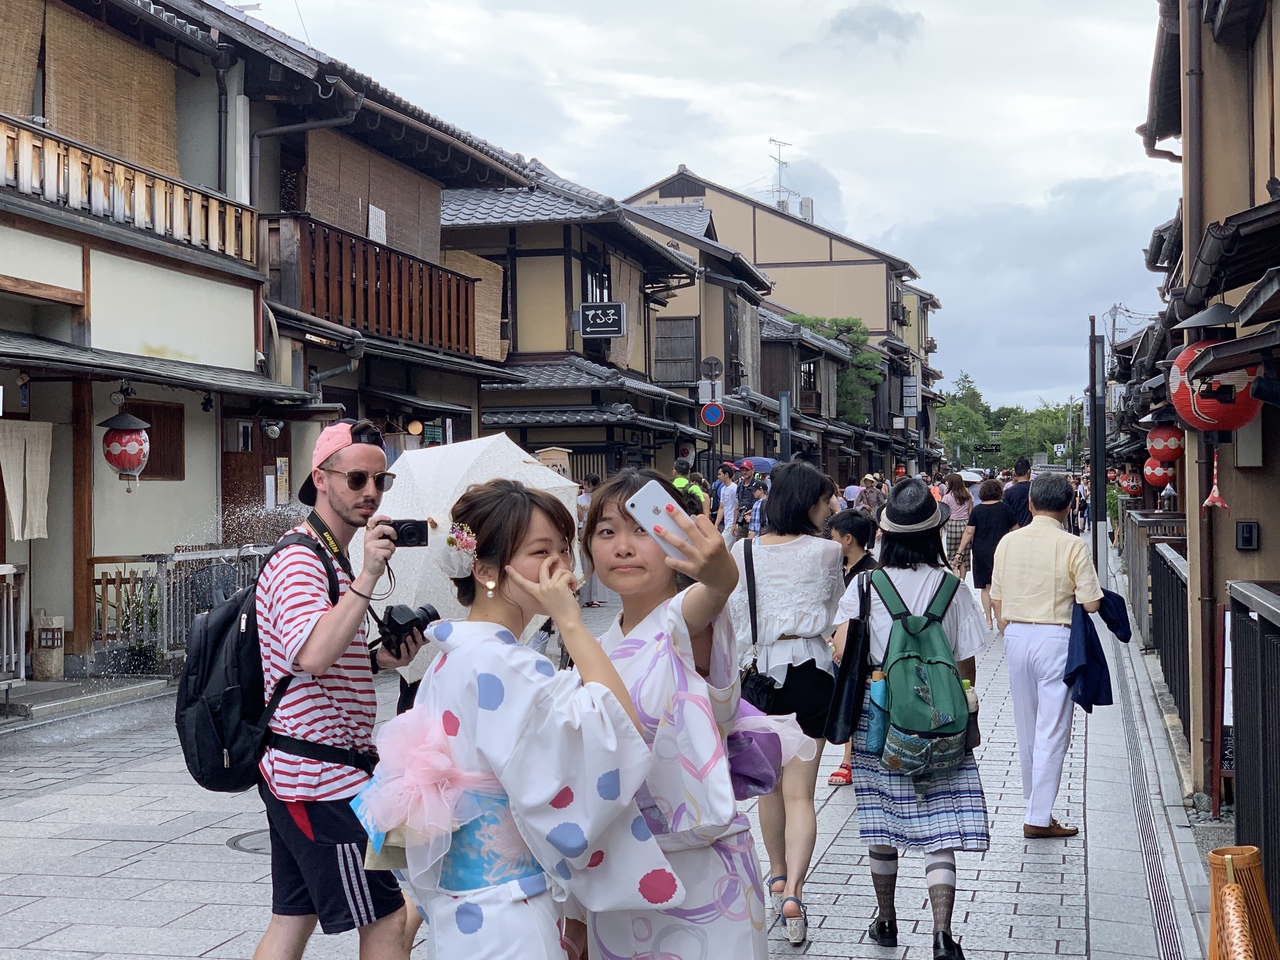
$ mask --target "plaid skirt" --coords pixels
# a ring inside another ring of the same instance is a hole
[[[949,519],[945,525],[945,535],[946,555],[949,562],[957,553],[968,523],[968,519]],[[966,555],[971,551],[971,547],[966,550]],[[967,555],[964,561],[968,561]]]
[[[975,758],[971,752],[957,768],[921,782],[882,770],[878,756],[869,753],[866,748],[870,710],[865,708],[853,739],[852,758],[852,777],[861,839],[865,844],[917,849],[927,853],[953,849],[971,852],[983,852],[989,848],[990,834],[986,802]]]

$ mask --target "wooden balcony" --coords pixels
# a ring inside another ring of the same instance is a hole
[[[0,187],[51,205],[87,214],[128,228],[248,262],[255,261],[256,213],[252,208],[100,152],[17,119],[0,114]]]
[[[821,392],[814,390],[805,390],[803,389],[799,391],[799,404],[798,409],[800,413],[811,416],[822,416],[822,397]]]
[[[474,354],[476,320],[475,279],[302,215],[263,216],[266,265],[273,297],[308,314],[365,333],[428,347],[467,354]]]

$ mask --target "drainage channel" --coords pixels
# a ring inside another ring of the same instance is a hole
[[[1133,802],[1161,960],[1184,960],[1177,921],[1163,867],[1152,807],[1137,720],[1131,696],[1127,665],[1120,642],[1113,638],[1114,660],[1116,667],[1116,683],[1119,692],[1129,759]]]

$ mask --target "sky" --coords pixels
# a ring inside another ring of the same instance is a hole
[[[513,152],[538,158],[561,175],[620,199],[673,173],[681,162],[703,177],[766,199],[778,173],[770,138],[785,141],[783,184],[814,200],[817,222],[910,261],[944,307],[930,320],[946,385],[966,371],[992,405],[1060,402],[1083,393],[1087,378],[1088,317],[1121,303],[1140,315],[1158,310],[1157,280],[1141,259],[1154,227],[1174,216],[1180,190],[1179,167],[1146,157],[1134,128],[1144,120],[1158,11],[1155,0],[1015,0],[794,0],[786,5],[764,0],[623,0],[591,5],[560,0],[262,0],[257,16],[359,69],[416,104]]]

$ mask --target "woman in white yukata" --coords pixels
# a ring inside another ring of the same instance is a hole
[[[655,471],[622,470],[597,489],[583,530],[583,548],[604,585],[622,597],[623,613],[599,640],[625,681],[655,760],[636,802],[686,890],[683,904],[591,912],[588,922],[592,960],[709,960],[728,956],[740,960],[767,960],[765,896],[749,822],[737,809],[736,798],[770,792],[783,763],[800,751],[813,756],[817,747],[790,717],[766,717],[740,701],[734,632],[723,608],[738,579],[737,567],[711,522],[689,503],[696,518],[673,511],[666,527],[683,530],[687,543],[660,526],[657,532],[686,559],[667,557],[656,540],[631,517],[624,504],[648,481],[658,480],[677,504],[686,498]],[[742,762],[762,742],[770,762],[757,752],[755,767]],[[746,789],[739,772],[756,777],[752,789]],[[681,591],[678,573],[697,582]],[[736,754],[731,776],[730,753]]]
[[[470,614],[464,621],[439,621],[424,633],[441,651],[409,711],[386,724],[378,739],[381,758],[373,783],[355,802],[379,851],[385,830],[403,829],[407,880],[429,923],[428,956],[440,960],[564,960],[566,949],[559,925],[569,898],[590,912],[669,907],[682,903],[684,891],[633,800],[651,766],[651,755],[625,684],[581,620],[572,571],[575,521],[555,497],[511,481],[499,480],[470,488],[455,505],[441,558]],[[546,658],[515,639],[534,616],[552,616],[578,670],[558,672]]]

